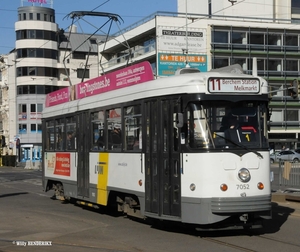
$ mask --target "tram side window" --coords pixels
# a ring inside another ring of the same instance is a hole
[[[55,123],[55,137],[56,141],[55,142],[55,149],[58,150],[63,150],[63,138],[64,124],[64,120],[62,119],[57,119]]]
[[[193,104],[189,104],[191,109],[188,113],[188,124],[186,125],[187,129],[188,141],[190,147],[194,148],[207,149],[209,146],[209,142],[208,129],[206,123],[205,113],[202,109],[201,107],[195,106]]]
[[[121,112],[121,108],[116,108],[108,111],[107,118],[107,135],[106,133],[108,140],[108,150],[115,150],[120,151],[122,148],[122,131]]]
[[[106,146],[105,136],[104,132],[105,126],[104,122],[105,118],[104,115],[104,111],[98,111],[91,114],[92,126],[92,150],[105,150]]]
[[[55,141],[54,126],[54,120],[52,121],[47,121],[46,124],[46,150],[54,150],[55,145]]]
[[[174,112],[173,115],[173,147],[174,151],[178,151],[178,144],[179,132],[177,126],[177,113]]]
[[[140,151],[142,148],[142,123],[141,110],[141,106],[139,105],[134,106],[125,107],[124,110],[125,130],[125,139],[124,150],[129,150]]]
[[[68,150],[75,150],[76,148],[76,118],[74,117],[67,117],[66,120],[66,134],[64,135],[65,141],[65,149]]]

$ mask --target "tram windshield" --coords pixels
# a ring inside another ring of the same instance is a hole
[[[268,131],[265,129],[267,114],[266,103],[253,101],[234,102],[228,101],[203,101],[201,102],[189,103],[187,110],[187,123],[182,130],[187,136],[189,146],[194,149],[225,149],[246,147],[247,148],[266,148],[268,147],[266,135]]]

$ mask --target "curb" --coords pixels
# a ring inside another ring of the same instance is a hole
[[[298,193],[291,193],[275,192],[277,193],[272,193],[272,197],[271,200],[272,202],[277,204],[279,207],[283,207],[291,209],[293,209],[293,212],[289,213],[290,215],[300,217],[300,194]],[[272,211],[278,212],[276,211],[281,212],[282,210],[277,209],[277,207]]]
[[[279,202],[284,202],[288,201],[299,202],[300,204],[300,194],[298,193],[285,193],[275,192],[277,193],[272,193],[272,201]]]

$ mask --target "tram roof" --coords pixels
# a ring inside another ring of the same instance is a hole
[[[268,86],[267,81],[260,77],[250,75],[212,71],[210,72],[203,72],[170,76],[168,77],[163,77],[153,80],[107,92],[72,101],[54,106],[45,108],[43,112],[43,118],[75,112],[90,109],[112,105],[127,102],[154,97],[158,97],[179,94],[205,93],[210,94],[207,87],[209,79],[226,79],[231,80],[240,79],[244,80],[251,79],[258,79],[260,84],[260,89],[258,93],[245,94],[248,95],[259,95],[268,93]],[[225,96],[230,95],[242,95],[239,93],[234,93],[221,93]]]

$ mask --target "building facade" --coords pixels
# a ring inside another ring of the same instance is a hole
[[[288,148],[295,148],[299,147],[300,130],[299,99],[291,97],[289,87],[294,80],[299,80],[300,54],[299,20],[300,16],[300,3],[296,1],[275,1],[271,0],[246,2],[242,1],[214,0],[214,1],[178,0],[178,12],[176,16],[169,13],[158,12],[140,24],[130,30],[126,30],[123,34],[114,34],[118,38],[110,40],[106,45],[100,45],[99,52],[104,59],[102,68],[106,72],[110,72],[127,64],[147,60],[152,64],[154,74],[158,77],[172,75],[178,69],[187,65],[197,68],[201,71],[205,71],[239,63],[246,74],[252,74],[253,58],[257,58],[257,69],[258,75],[267,79],[270,87],[270,122],[269,141],[272,149],[280,149],[284,146]],[[129,47],[125,48],[123,43],[126,38]]]
[[[55,21],[55,9],[38,5],[22,6],[18,9],[18,20],[15,24],[16,38],[16,49],[0,57],[1,111],[0,136],[5,138],[4,153],[17,154],[21,162],[41,159],[41,115],[45,102],[45,97],[48,93],[121,68],[127,65],[149,60],[156,78],[173,75],[177,69],[189,66],[205,71],[233,64],[240,64],[246,74],[253,74],[252,64],[253,58],[257,58],[257,73],[268,80],[270,88],[270,122],[269,141],[272,149],[280,149],[284,146],[290,148],[300,148],[300,131],[299,98],[291,97],[288,88],[293,81],[299,79],[300,57],[300,2],[295,0],[254,0],[250,2],[237,0],[208,0],[204,1],[192,0],[177,0],[178,13],[158,12],[123,30],[112,35],[111,39],[105,44],[103,36],[94,35],[90,37],[85,34],[77,33],[75,25],[67,31],[60,29]]]
[[[75,26],[73,26],[67,31],[60,29],[55,21],[55,10],[51,8],[40,6],[35,6],[31,2],[30,6],[22,6],[18,8],[18,20],[15,24],[16,40],[16,44],[15,49],[6,55],[1,57],[3,63],[1,63],[1,86],[2,102],[1,109],[2,135],[5,139],[2,154],[12,154],[17,156],[17,160],[22,163],[29,161],[40,160],[42,155],[41,130],[41,117],[45,102],[45,98],[47,94],[58,89],[78,83],[84,80],[98,76],[99,71],[98,64],[97,39],[101,40],[103,36],[96,36],[90,37],[84,34],[78,34]]]

